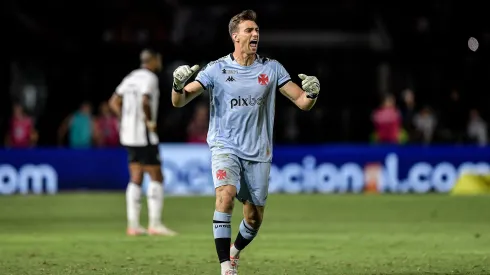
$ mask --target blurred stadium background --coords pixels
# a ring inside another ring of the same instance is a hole
[[[0,154],[0,274],[218,274],[211,228],[213,201],[209,151],[205,142],[208,119],[208,99],[204,96],[182,109],[172,108],[170,97],[173,69],[182,64],[205,64],[233,51],[226,27],[230,17],[244,9],[255,9],[261,29],[259,53],[281,61],[296,82],[298,73],[316,75],[323,84],[320,97],[312,112],[302,112],[281,96],[277,100],[274,156],[266,221],[257,239],[244,253],[241,274],[490,274],[490,198],[490,149],[488,139],[490,72],[489,61],[490,23],[482,1],[369,1],[351,0],[285,2],[273,0],[244,3],[225,1],[134,0],[65,2],[5,1],[3,5],[4,33],[1,71],[0,132],[5,138]],[[138,65],[138,54],[146,46],[161,51],[165,65],[160,77],[161,100],[158,124],[166,185],[165,222],[181,234],[174,238],[126,238],[124,192],[128,179],[126,152],[118,145],[116,121],[105,104],[122,78]],[[468,38],[475,37],[481,46],[475,53],[468,48]],[[70,137],[78,138],[77,146]]]

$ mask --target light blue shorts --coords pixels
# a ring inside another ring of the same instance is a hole
[[[236,186],[238,190],[237,195],[237,199],[243,202],[247,201],[256,206],[265,206],[268,194],[269,180],[271,163],[267,162],[255,162],[242,159],[233,154],[218,154],[220,153],[212,155],[212,170],[214,187],[217,188],[224,185],[231,185]]]

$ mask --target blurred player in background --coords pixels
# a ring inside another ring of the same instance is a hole
[[[159,140],[156,124],[159,102],[159,93],[157,72],[161,71],[161,55],[151,50],[145,50],[140,54],[141,68],[133,71],[125,77],[118,87],[110,100],[111,109],[121,118],[120,129],[120,142],[127,148],[130,174],[131,179],[127,187],[126,196],[128,225],[127,235],[135,235],[147,234],[154,235],[175,235],[175,232],[163,225],[161,220],[163,205],[163,177],[158,146]],[[144,172],[149,173],[150,181],[147,193],[147,197],[149,220],[149,226],[148,231],[140,225],[141,193],[141,186]]]
[[[5,138],[5,147],[22,148],[28,148],[36,145],[38,138],[38,134],[35,128],[33,118],[26,113],[22,105],[18,103],[14,103],[12,110],[12,115],[10,119],[10,123],[9,127],[8,132]]]
[[[234,44],[234,52],[208,64],[197,76],[195,81],[185,85],[187,81],[200,67],[179,66],[174,72],[174,80],[172,96],[173,106],[182,107],[204,91],[208,91],[211,99],[210,110],[210,122],[207,140],[212,153],[212,165],[213,179],[216,190],[216,202],[213,223],[213,229],[216,249],[221,266],[221,274],[237,274],[239,254],[256,236],[262,222],[268,192],[269,178],[272,156],[273,125],[276,90],[278,89],[302,110],[310,110],[316,101],[320,88],[319,80],[315,76],[298,75],[302,81],[302,89],[292,81],[288,73],[278,61],[258,56],[259,29],[256,23],[256,13],[250,10],[246,10],[232,18],[229,24],[229,33]],[[239,233],[231,246],[231,220],[235,196],[244,204],[243,211],[244,218],[239,227]],[[237,184],[241,185],[237,195]]]

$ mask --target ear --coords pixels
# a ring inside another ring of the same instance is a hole
[[[238,37],[236,33],[233,34],[233,39],[235,42],[239,42],[239,41]]]

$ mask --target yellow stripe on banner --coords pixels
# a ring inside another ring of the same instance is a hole
[[[451,195],[473,195],[490,194],[490,174],[483,175],[479,174],[463,174],[456,182],[451,191]]]

